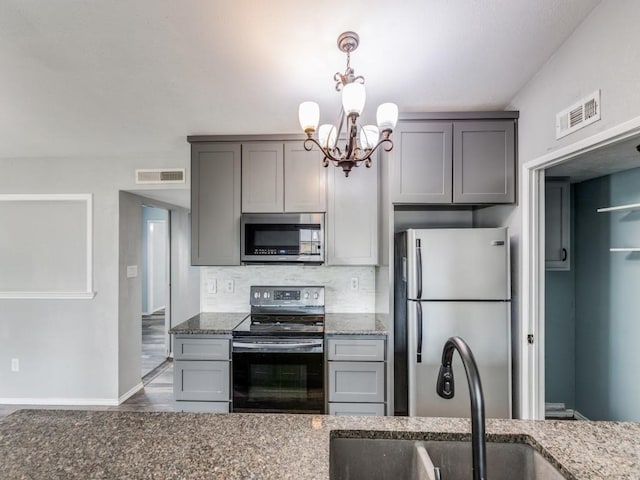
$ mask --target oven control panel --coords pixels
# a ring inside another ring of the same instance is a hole
[[[320,286],[252,286],[250,289],[250,305],[262,307],[324,307],[324,287]]]

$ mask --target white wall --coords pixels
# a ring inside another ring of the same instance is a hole
[[[314,285],[325,286],[325,312],[358,312],[371,313],[375,311],[375,267],[304,266],[296,265],[248,265],[235,267],[203,267],[201,286],[201,311],[249,312],[250,285]],[[353,277],[359,278],[359,287],[357,291],[351,290],[350,281]],[[217,281],[217,293],[210,293],[207,288],[208,282]],[[228,293],[225,289],[227,280],[234,281],[234,293]]]
[[[119,387],[118,324],[119,240],[119,189],[134,189],[134,169],[139,168],[188,167],[189,151],[185,141],[184,152],[148,155],[151,160],[145,157],[0,159],[0,193],[93,193],[94,285],[97,295],[91,300],[0,300],[0,402],[49,403],[112,403],[123,393]],[[20,372],[10,372],[11,358],[20,358]],[[46,242],[46,231],[41,238]]]

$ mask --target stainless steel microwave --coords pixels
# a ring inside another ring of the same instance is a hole
[[[325,258],[324,232],[325,220],[324,213],[284,213],[280,214],[266,213],[256,213],[254,214],[243,214],[241,218],[241,261],[247,263],[293,262],[298,263],[323,263]]]

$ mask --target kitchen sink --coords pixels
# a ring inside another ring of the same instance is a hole
[[[467,480],[472,478],[472,461],[471,442],[459,441],[424,441],[392,439],[342,438],[332,438],[330,442],[330,480],[370,480],[396,478],[411,480],[433,480],[433,466],[440,468],[441,480]],[[487,442],[487,477],[492,480],[539,480],[558,480],[566,478],[533,448],[527,444],[511,443]]]

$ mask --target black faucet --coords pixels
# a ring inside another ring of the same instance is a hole
[[[439,396],[446,399],[454,398],[454,379],[452,365],[452,358],[455,349],[459,352],[465,368],[469,389],[471,405],[473,472],[473,480],[486,480],[486,453],[484,400],[480,378],[476,363],[471,350],[467,344],[462,338],[455,336],[448,339],[443,348],[442,361],[438,376],[436,390]]]

